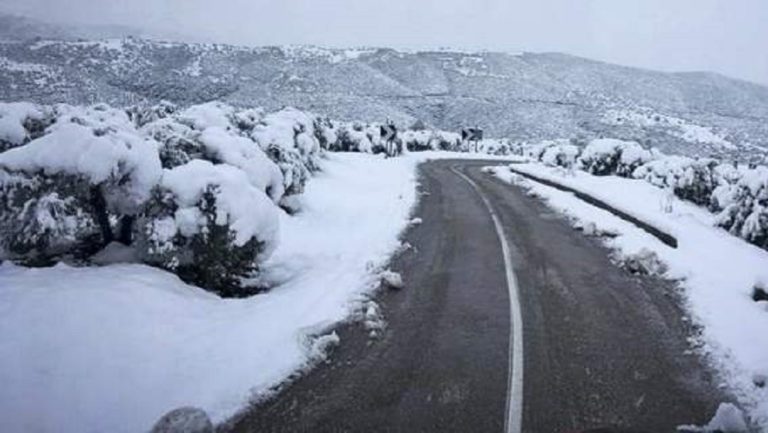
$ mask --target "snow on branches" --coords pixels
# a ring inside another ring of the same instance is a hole
[[[237,296],[249,293],[239,282],[252,275],[275,247],[279,206],[292,196],[301,193],[311,172],[317,169],[321,150],[313,117],[292,108],[268,115],[259,110],[241,110],[214,101],[180,110],[171,104],[117,109],[102,104],[86,107],[64,105],[40,106],[26,103],[0,104],[0,256],[30,265],[46,265],[62,259],[85,261],[114,241],[133,247],[141,261],[176,272],[182,278],[224,295]]]
[[[740,166],[708,158],[694,158],[664,154],[654,149],[647,149],[635,142],[612,139],[597,139],[578,147],[568,140],[551,140],[523,146],[520,150],[523,155],[548,165],[568,168],[576,167],[595,175],[614,175],[644,180],[660,188],[667,189],[677,197],[708,208],[717,214],[717,224],[731,233],[768,250],[768,166]]]

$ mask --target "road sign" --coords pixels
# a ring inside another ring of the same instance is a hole
[[[395,140],[397,133],[397,128],[393,125],[385,124],[380,127],[380,135],[382,139],[387,142],[390,142]]]
[[[483,139],[483,130],[479,128],[464,128],[461,132],[462,136],[462,140],[467,141],[479,141]]]

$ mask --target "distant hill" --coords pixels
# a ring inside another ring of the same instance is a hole
[[[505,136],[519,141],[552,138],[588,138],[606,135],[635,140],[673,152],[697,155],[718,155],[743,159],[765,154],[768,145],[768,87],[709,73],[666,73],[615,65],[557,53],[526,54],[443,52],[400,52],[389,49],[327,49],[312,47],[271,47],[251,48],[226,45],[163,42],[133,37],[87,41],[73,40],[71,29],[48,28],[30,20],[0,17],[0,80],[0,100],[84,103],[102,101],[122,105],[166,100],[183,104],[219,99],[238,105],[259,105],[272,110],[288,104],[340,119],[370,121],[390,118],[406,126],[418,118],[429,125],[450,130],[474,124],[485,128],[488,136]]]

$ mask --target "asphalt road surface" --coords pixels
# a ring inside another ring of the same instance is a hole
[[[385,292],[378,296],[388,327],[380,338],[371,339],[359,324],[346,324],[339,331],[342,341],[328,361],[293,381],[269,400],[256,405],[220,430],[239,432],[500,432],[565,433],[610,427],[608,431],[673,432],[679,424],[705,424],[723,398],[709,367],[687,346],[692,331],[681,308],[679,295],[673,284],[648,277],[634,276],[610,263],[609,251],[597,241],[573,229],[564,219],[520,189],[481,172],[481,167],[499,162],[444,160],[421,165],[421,199],[415,214],[424,222],[409,229],[404,239],[414,247],[394,258],[392,266],[404,275],[405,289]],[[522,320],[522,353],[515,353],[509,291],[501,244],[487,205],[493,209],[506,235]],[[521,357],[522,386],[517,395],[509,386],[514,356]],[[520,408],[519,430],[509,414]]]

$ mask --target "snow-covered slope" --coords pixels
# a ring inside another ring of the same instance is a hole
[[[733,155],[744,160],[768,149],[768,87],[707,73],[663,73],[608,64],[561,54],[524,54],[444,52],[400,52],[389,49],[326,49],[314,47],[272,47],[250,48],[226,45],[171,43],[132,38],[90,41],[18,40],[0,43],[0,100],[83,103],[104,101],[117,106],[164,99],[183,104],[219,99],[236,105],[263,106],[270,111],[288,105],[345,120],[382,121],[388,117],[407,124],[418,118],[439,129],[454,130],[462,126],[478,124],[491,136],[523,140],[569,137],[590,138],[608,136],[647,142],[672,153]],[[639,121],[638,113],[651,121]]]

